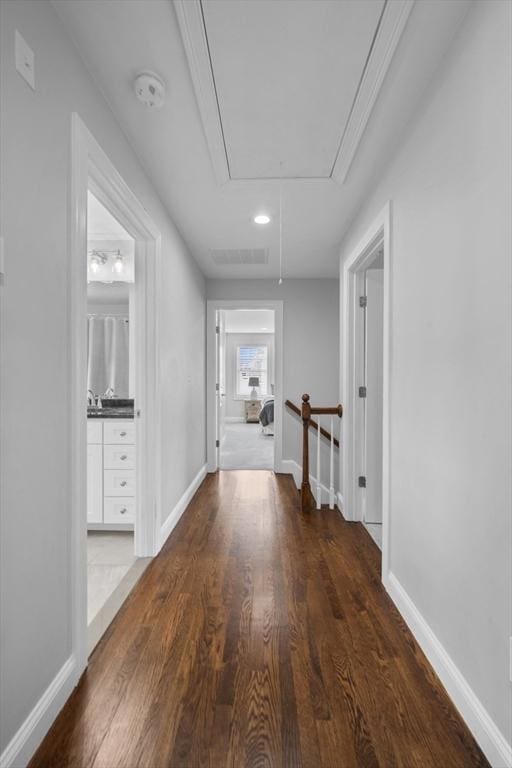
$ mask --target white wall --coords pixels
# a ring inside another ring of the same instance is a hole
[[[1,715],[0,754],[71,653],[70,609],[69,416],[67,409],[69,392],[68,211],[70,172],[71,113],[77,111],[162,232],[163,288],[164,305],[160,319],[161,338],[160,361],[163,380],[162,422],[164,439],[162,461],[164,515],[168,514],[205,461],[204,450],[205,430],[204,377],[205,324],[204,281],[100,93],[91,80],[51,5],[45,0],[1,1],[1,232],[5,241],[5,280],[2,289],[2,375],[1,608]],[[35,51],[36,91],[32,91],[16,72],[14,65],[14,31],[16,27]]]
[[[226,388],[226,416],[229,418],[245,418],[245,413],[244,398],[237,397],[236,388],[237,347],[245,344],[268,345],[268,374],[269,394],[271,393],[271,389],[270,385],[274,383],[274,335],[269,333],[260,334],[238,333],[226,333],[226,356],[225,360],[226,368],[225,376]],[[259,393],[258,397],[261,398],[263,395]]]
[[[209,279],[206,283],[207,299],[283,299],[283,390],[284,400],[289,399],[300,406],[302,393],[309,392],[313,404],[330,406],[338,403],[339,393],[338,380],[339,376],[338,363],[339,336],[338,331],[339,305],[338,284],[332,279],[285,279],[282,286],[277,285],[277,280],[219,280]],[[283,459],[291,459],[301,464],[302,460],[301,423],[297,417],[283,409]],[[327,444],[323,449],[323,464],[322,481],[327,484],[328,474]],[[315,438],[311,437],[310,448],[316,457]],[[310,469],[314,473],[314,460]]]
[[[391,483],[390,568],[507,740],[511,741],[512,708],[509,675],[509,637],[511,633],[511,468],[510,425],[511,338],[510,57],[511,3],[488,1],[474,3],[403,141],[399,151],[359,215],[342,247],[341,260],[347,257],[388,199],[392,201]]]

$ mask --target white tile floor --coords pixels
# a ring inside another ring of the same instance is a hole
[[[136,561],[134,554],[134,533],[121,531],[109,532],[89,531],[87,539],[88,611],[88,624],[90,624]]]

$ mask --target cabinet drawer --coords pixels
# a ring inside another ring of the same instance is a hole
[[[135,470],[109,469],[104,469],[104,496],[135,496]]]
[[[135,466],[135,445],[121,445],[105,444],[104,449],[104,469],[133,469]]]
[[[87,423],[87,440],[88,444],[101,444],[103,441],[103,425],[101,421],[93,421],[89,420]]]
[[[135,444],[135,425],[133,421],[108,421],[104,423],[104,444]]]
[[[127,499],[123,498],[110,497],[105,499],[104,506],[104,522],[112,524],[133,524],[135,521],[135,500],[130,498]]]

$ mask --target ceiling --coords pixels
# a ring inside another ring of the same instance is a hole
[[[276,2],[233,2],[229,0],[202,3],[202,14],[230,178],[235,179],[302,178],[330,178],[384,6],[384,0],[348,0],[344,2],[298,2],[294,0],[280,0]],[[193,5],[185,0],[184,13],[193,13]]]
[[[133,239],[122,226],[98,200],[90,191],[88,191],[87,210],[87,232],[89,240],[124,240],[131,241]]]
[[[253,0],[148,0],[77,2],[70,0],[52,1],[195,259],[207,277],[276,277],[279,273],[279,206],[282,192],[283,277],[328,277],[337,275],[340,243],[364,199],[398,144],[469,3],[464,0],[420,0],[364,0],[285,0],[261,2]],[[148,110],[133,96],[134,75],[147,69],[157,72],[167,84],[167,100],[161,110]],[[266,257],[259,262],[215,263],[211,251],[265,250]],[[262,227],[252,222],[255,213],[267,212],[272,222]]]
[[[269,310],[265,309],[259,310],[224,310],[225,328],[226,332],[231,333],[274,333],[274,310]]]

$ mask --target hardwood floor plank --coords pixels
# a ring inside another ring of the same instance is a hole
[[[361,524],[347,523],[335,509],[303,514],[292,478],[265,471],[226,471],[207,477],[157,558],[150,564],[90,659],[89,667],[31,762],[30,768],[486,768],[489,766],[380,582],[380,552]]]

